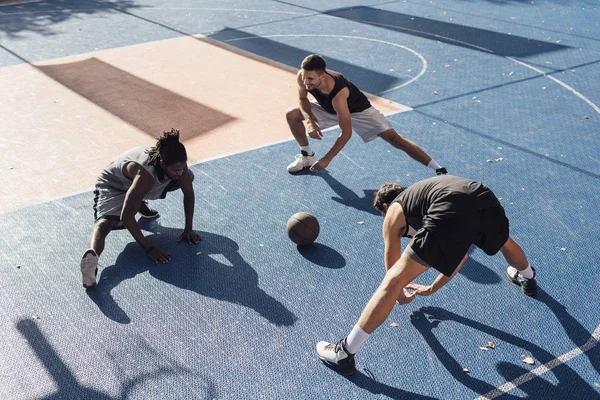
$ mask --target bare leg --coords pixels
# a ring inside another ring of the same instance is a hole
[[[405,152],[408,156],[426,166],[427,166],[432,159],[429,155],[416,144],[408,139],[400,135],[393,129],[388,129],[390,130],[385,131],[379,135],[380,137],[392,145],[392,146]]]
[[[363,331],[370,334],[385,321],[391,312],[396,301],[406,286],[418,276],[427,270],[428,268],[418,263],[407,255],[404,252],[399,259],[386,274],[382,282],[365,307],[359,319],[358,324]]]
[[[509,237],[507,241],[500,250],[507,262],[512,266],[518,270],[521,271],[525,270],[529,265],[529,263],[523,250],[513,239]]]
[[[299,146],[308,146],[309,143],[308,140],[305,127],[303,121],[304,118],[299,108],[297,107],[288,109],[286,113],[286,118],[291,131]]]
[[[105,240],[110,231],[119,221],[103,219],[103,218],[96,221],[94,225],[92,233],[88,241],[88,247],[94,250],[98,256],[103,252],[105,245]]]

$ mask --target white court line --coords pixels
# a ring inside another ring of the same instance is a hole
[[[600,114],[600,108],[583,95],[570,86],[552,76],[547,74],[541,70],[534,67],[521,61],[515,59],[511,57],[504,57],[516,63],[532,70],[542,75],[543,76],[548,78],[562,86],[571,92],[584,101],[593,108],[596,112]]]
[[[380,95],[406,86],[412,83],[421,77],[427,71],[427,62],[421,54],[412,49],[394,42],[385,41],[383,40],[357,36],[338,35],[318,34],[281,34],[279,35],[250,36],[226,40],[226,42],[232,42],[241,40],[254,39],[285,37],[317,37],[336,38],[351,39],[371,41],[389,45],[403,49],[413,54],[421,60],[422,66],[418,74],[406,82],[402,84],[378,93]],[[289,66],[270,60],[270,62],[274,62],[280,65],[283,65],[289,69]]]
[[[483,395],[476,398],[475,400],[491,400],[507,393],[521,385],[533,379],[570,360],[597,345],[600,338],[600,325],[599,324],[592,335],[586,343],[580,347],[574,349],[514,379]]]
[[[534,71],[560,85],[584,101],[593,108],[596,112],[600,114],[600,108],[590,100],[578,91],[556,78],[524,62],[508,56],[502,56],[502,57]],[[415,33],[419,33],[424,35],[457,43],[479,50],[487,52],[494,55],[499,55],[493,51],[493,50],[474,45],[470,43],[431,33],[422,31],[398,27],[398,26],[373,22],[369,22],[369,24],[385,27],[388,27],[404,31]],[[380,93],[384,93],[397,88],[393,88]],[[351,20],[357,22],[362,22],[359,20]]]

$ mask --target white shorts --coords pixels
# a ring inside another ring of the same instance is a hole
[[[372,106],[363,111],[350,114],[351,118],[352,128],[361,138],[366,143],[372,141],[380,134],[387,130],[392,129],[392,127],[383,114]],[[321,130],[339,125],[337,114],[331,114],[326,111],[316,102],[311,102],[311,110],[314,117]]]

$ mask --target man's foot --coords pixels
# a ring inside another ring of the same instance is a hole
[[[154,218],[159,216],[159,212],[153,209],[150,209],[148,205],[147,201],[142,201],[142,203],[138,212],[139,212],[142,217],[147,218]]]
[[[532,269],[534,273],[534,277],[530,279],[527,279],[523,277],[519,270],[511,266],[509,266],[506,271],[507,277],[514,283],[520,286],[523,292],[524,293],[529,296],[535,296],[537,293],[537,286],[535,277],[536,275],[535,270],[532,266]]]
[[[317,343],[316,350],[318,357],[321,361],[337,370],[340,373],[344,375],[351,375],[356,373],[354,355],[349,353],[344,346],[344,338],[336,344],[329,343],[324,341]]]
[[[438,175],[444,175],[448,173],[446,169],[447,168],[442,167],[435,170],[437,176]]]
[[[295,161],[288,165],[287,169],[290,173],[294,172],[298,172],[308,167],[312,166],[315,162],[314,153],[312,155],[308,155],[308,153],[304,151],[301,151],[301,154],[296,155]]]
[[[87,289],[92,289],[96,287],[96,279],[98,268],[98,256],[93,249],[88,249],[84,254],[82,259],[80,265],[82,276],[82,280],[83,286]]]

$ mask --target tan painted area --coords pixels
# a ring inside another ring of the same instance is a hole
[[[0,175],[1,181],[0,211],[43,202],[93,188],[97,174],[116,155],[134,146],[154,144],[157,136],[164,130],[179,129],[191,163],[291,139],[284,115],[287,108],[297,104],[295,70],[203,38],[185,37],[68,57],[31,65],[10,66],[0,69],[2,95],[0,99],[0,119],[4,122],[0,136]],[[386,115],[409,109],[384,99],[372,97],[374,105]]]

